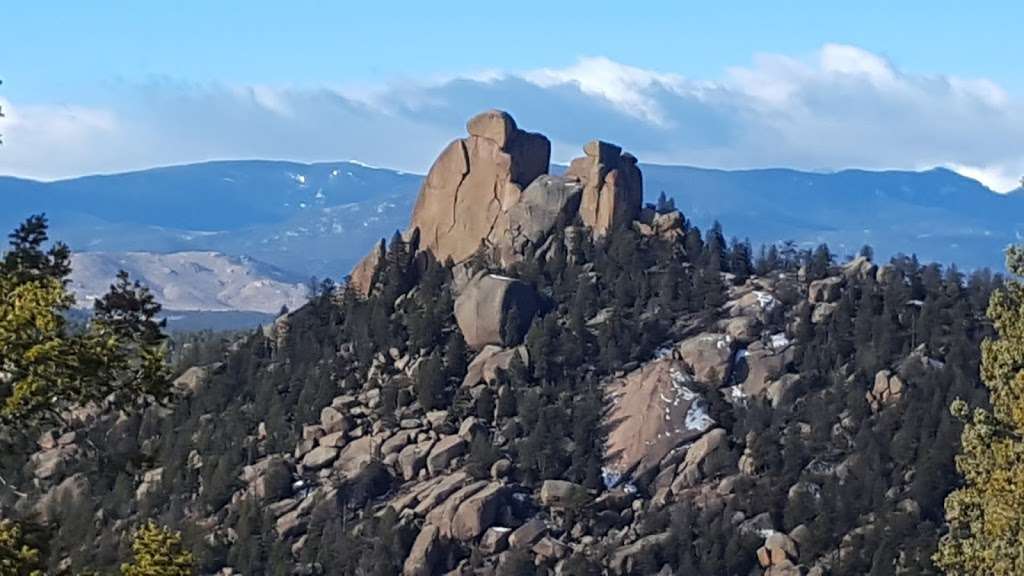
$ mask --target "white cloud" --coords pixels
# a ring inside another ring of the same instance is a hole
[[[1004,192],[1013,190],[1021,186],[1024,161],[1024,158],[1015,164],[1018,168],[1012,169],[1005,165],[994,165],[977,167],[957,164],[950,164],[946,167],[962,175],[976,180],[993,190]]]
[[[577,64],[563,69],[553,69],[547,68],[521,74],[523,78],[541,87],[548,88],[568,84],[575,84],[584,94],[603,98],[628,113],[657,124],[663,124],[666,120],[664,113],[656,99],[650,95],[651,87],[659,87],[675,91],[683,91],[684,80],[678,75],[655,72],[621,64],[603,57],[581,58]]]
[[[597,137],[620,143],[646,161],[724,167],[787,166],[808,169],[855,167],[877,169],[947,166],[999,190],[1013,189],[1024,168],[1024,108],[1020,99],[989,79],[919,74],[901,68],[884,56],[853,46],[830,44],[808,55],[756,54],[748,65],[729,68],[719,78],[693,79],[674,72],[639,68],[600,57],[584,57],[571,66],[518,72],[491,70],[419,81],[406,79],[386,85],[309,89],[264,86],[234,87],[165,83],[117,88],[102,106],[48,106],[29,103],[2,103],[9,117],[0,122],[6,143],[0,151],[0,173],[53,177],[207,159],[253,157],[310,160],[357,158],[375,164],[422,172],[446,141],[463,133],[464,120],[479,110],[497,106],[512,111],[522,127],[543,132],[553,140],[555,161],[568,160],[586,140]]]

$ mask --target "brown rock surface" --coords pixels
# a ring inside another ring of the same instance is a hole
[[[357,293],[365,295],[369,293],[374,275],[380,262],[383,260],[385,253],[385,247],[383,238],[356,266],[351,272],[349,282],[351,286],[355,289]]]
[[[732,340],[725,334],[705,333],[686,339],[676,347],[676,351],[685,363],[691,367],[694,377],[698,380],[705,383],[718,384],[724,383],[729,374],[729,370],[732,354]]]
[[[433,569],[440,551],[440,530],[435,526],[427,524],[420,531],[403,565],[403,576],[428,576],[434,573]]]
[[[565,174],[567,178],[576,178],[584,185],[580,208],[580,214],[585,225],[592,227],[596,235],[603,235],[616,226],[630,222],[639,214],[643,200],[642,175],[636,164],[636,158],[612,144],[596,140],[584,146],[585,156],[573,160]]]
[[[642,475],[656,468],[662,459],[678,446],[703,434],[714,422],[706,412],[704,399],[694,390],[681,361],[667,358],[650,362],[637,370],[610,383],[606,391],[612,404],[606,420],[610,430],[607,443],[607,465],[611,470],[623,474],[633,471],[634,475]]]
[[[405,238],[410,239],[418,230],[418,249],[429,250],[441,262],[450,257],[457,263],[465,261],[482,246],[498,256],[502,265],[508,266],[520,260],[530,245],[540,248],[557,225],[568,225],[579,213],[585,225],[601,236],[613,227],[627,224],[639,216],[643,197],[642,175],[635,158],[615,145],[595,140],[584,146],[585,156],[573,161],[565,176],[548,176],[551,145],[545,136],[520,130],[511,116],[503,111],[491,110],[473,117],[467,124],[467,136],[453,141],[444,149],[431,167],[421,188]],[[379,244],[351,273],[350,284],[358,293],[367,294],[375,271],[383,255],[383,245]],[[681,233],[681,216],[676,213],[657,217],[649,226],[663,236]]]
[[[514,357],[518,356],[525,366],[529,366],[527,349],[524,345],[511,349],[503,349],[498,346],[486,345],[468,365],[467,374],[462,383],[462,387],[470,387],[482,382],[490,383],[496,381],[498,370],[508,370]]]
[[[490,240],[499,216],[519,200],[523,189],[548,170],[550,143],[545,137],[519,130],[510,115],[499,111],[487,111],[473,118],[467,124],[468,137],[454,141],[444,150],[428,172],[412,215],[410,230],[420,229],[421,248],[431,250],[437,259],[443,261],[449,256],[458,262],[466,259],[476,251],[482,240]]]
[[[452,520],[452,536],[461,541],[466,542],[478,537],[493,524],[500,508],[505,499],[507,490],[501,483],[492,483],[482,490],[473,495],[460,504]]]
[[[483,273],[475,277],[470,281],[456,300],[454,310],[456,319],[467,345],[470,349],[479,350],[488,345],[503,345],[517,341],[525,332],[533,318],[537,307],[536,296],[532,288],[527,284],[518,280],[500,275]],[[509,322],[510,315],[514,315],[516,322]]]

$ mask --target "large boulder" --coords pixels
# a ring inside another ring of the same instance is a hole
[[[361,471],[373,461],[376,455],[376,449],[380,446],[375,446],[373,437],[369,436],[365,436],[348,443],[337,455],[337,459],[333,467],[348,477],[353,477]]]
[[[526,332],[537,310],[537,297],[532,287],[522,281],[495,274],[482,273],[471,279],[456,300],[454,312],[459,327],[469,348],[479,350],[488,344],[501,346],[518,342]]]
[[[440,529],[428,523],[420,531],[403,565],[403,576],[428,576],[435,573],[434,565],[437,561],[441,548]]]
[[[579,209],[582,185],[577,181],[558,176],[543,175],[534,180],[523,192],[518,202],[511,206],[500,218],[495,229],[503,235],[497,238],[502,263],[509,264],[518,261],[520,256],[525,253],[527,245],[539,246],[555,226],[569,224]]]
[[[675,351],[691,369],[696,379],[704,383],[715,384],[721,384],[725,382],[729,375],[730,364],[732,360],[733,340],[725,334],[711,333],[703,333],[686,339],[677,345]]]
[[[607,466],[611,472],[621,475],[631,473],[640,477],[656,469],[663,458],[679,446],[700,436],[715,423],[706,412],[707,404],[695,389],[683,362],[676,359],[666,358],[648,363],[640,368],[607,384],[606,393],[611,403],[606,419],[609,432],[607,443]]]
[[[545,480],[541,487],[540,496],[541,504],[547,507],[570,509],[581,506],[587,502],[590,498],[586,488],[578,484],[572,482],[560,480]]]
[[[434,443],[433,440],[426,440],[417,444],[410,444],[401,449],[398,458],[398,467],[404,479],[409,480],[414,479],[424,467],[426,463],[427,456]]]
[[[793,363],[795,356],[795,348],[787,341],[778,348],[767,346],[760,342],[756,342],[738,354],[734,365],[732,378],[745,396],[762,396],[767,394],[769,387],[786,373],[787,366]]]
[[[616,226],[629,223],[639,215],[643,199],[642,176],[634,156],[622,152],[618,146],[594,139],[584,147],[585,156],[573,160],[565,174],[567,178],[580,180],[584,188],[579,210],[583,223],[593,229],[596,235],[603,235]]]
[[[451,531],[453,537],[461,541],[466,542],[478,537],[493,524],[506,497],[507,488],[499,483],[493,483],[471,496],[461,503],[452,519]]]
[[[462,383],[462,387],[472,387],[481,382],[492,383],[496,381],[499,370],[509,370],[514,358],[518,357],[525,367],[529,365],[528,352],[525,346],[520,346],[510,349],[503,349],[498,346],[486,345],[470,363],[467,369],[467,373]]]
[[[442,438],[435,444],[426,460],[427,470],[432,474],[445,470],[452,460],[464,454],[466,450],[467,444],[465,439],[457,435],[451,435]]]
[[[700,481],[714,475],[730,462],[724,457],[728,452],[728,436],[724,429],[716,428],[703,436],[695,442],[688,448],[683,462],[679,464],[677,474],[672,486],[673,490],[678,493],[684,488],[694,486]]]
[[[440,155],[428,172],[412,215],[410,230],[420,229],[420,248],[431,250],[440,262],[451,256],[457,262],[466,259],[475,252],[483,240],[490,240],[499,217],[520,199],[523,189],[549,169],[550,143],[544,136],[519,130],[511,116],[504,112],[491,110],[476,116],[467,123],[468,137],[453,141]]]

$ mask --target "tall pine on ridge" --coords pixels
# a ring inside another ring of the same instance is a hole
[[[945,506],[949,532],[942,540],[935,561],[949,575],[975,575],[1010,576],[1024,573],[1024,282],[1018,279],[1008,281],[1004,289],[992,295],[988,313],[1000,336],[982,344],[982,377],[991,394],[992,411],[978,408],[971,415],[965,402],[958,400],[952,406],[953,412],[966,421],[962,437],[962,452],[957,458],[957,466],[966,484],[947,498]],[[1019,277],[1024,275],[1024,249],[1018,247],[1008,250],[1007,261],[1009,272]]]

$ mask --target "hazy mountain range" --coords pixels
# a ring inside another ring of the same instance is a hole
[[[30,213],[46,212],[51,220],[52,236],[66,241],[80,254],[76,257],[75,290],[89,296],[103,288],[118,267],[125,267],[154,287],[169,309],[270,312],[294,303],[309,276],[341,278],[374,242],[405,226],[423,176],[347,162],[307,164],[273,161],[219,161],[47,182],[0,176],[0,224],[9,230]],[[804,246],[827,242],[839,255],[852,253],[865,243],[873,245],[881,258],[900,252],[967,268],[1002,265],[1001,249],[1024,235],[1024,191],[998,195],[976,181],[947,170],[870,172],[857,170],[818,173],[781,169],[730,171],[679,166],[643,165],[646,197],[652,202],[663,190],[691,220],[703,228],[718,219],[729,236],[748,238],[755,244],[792,240]],[[167,256],[175,251],[192,254]]]

